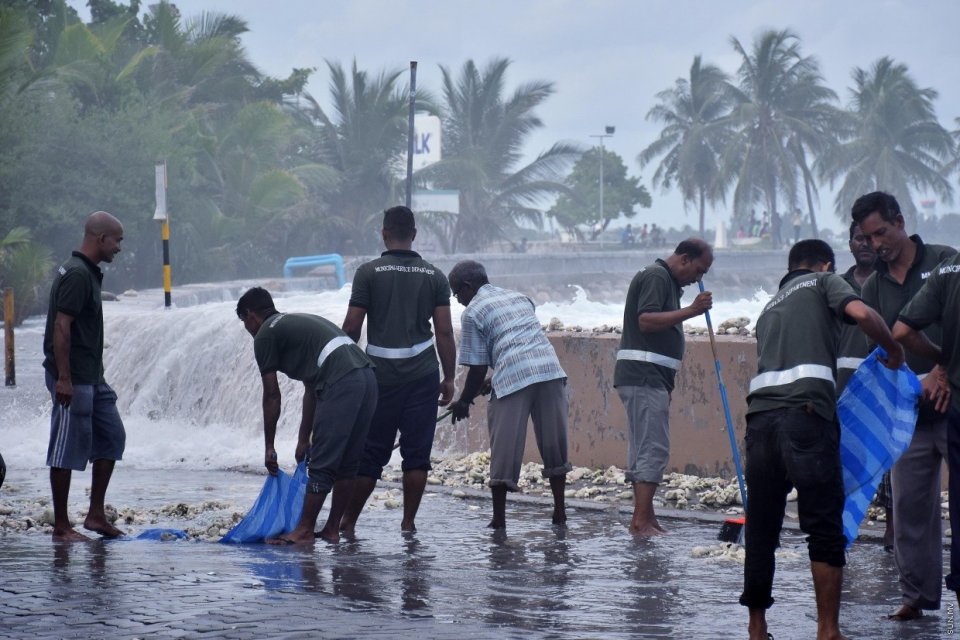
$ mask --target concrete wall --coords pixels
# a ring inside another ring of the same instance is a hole
[[[568,376],[570,460],[574,465],[594,467],[625,466],[627,449],[626,417],[621,401],[612,385],[616,350],[619,344],[619,335],[560,332],[548,335]],[[686,352],[671,402],[671,455],[667,470],[701,475],[731,477],[735,474],[721,399],[709,340],[705,337],[687,336]],[[741,448],[745,427],[745,398],[750,378],[756,373],[756,345],[754,339],[731,336],[717,336],[717,347],[738,443]],[[467,425],[451,426],[448,419],[438,426],[435,450],[445,453],[462,454],[490,447],[486,433],[486,398],[477,400]],[[525,452],[526,461],[540,460],[530,427]]]
[[[567,287],[569,296],[573,294],[573,285],[585,288],[592,299],[604,301],[622,301],[629,282],[638,269],[672,253],[674,247],[657,249],[596,251],[576,251],[567,249],[545,254],[429,255],[425,257],[446,273],[461,259],[474,259],[484,264],[492,282],[500,286],[521,291],[539,303],[544,300],[562,298]],[[775,291],[779,281],[786,272],[787,251],[759,250],[717,250],[714,263],[706,280],[708,287],[728,299],[751,298],[759,286],[770,292]],[[357,267],[372,257],[350,258],[346,263],[347,280],[351,280]],[[838,254],[840,261],[850,263],[849,253]]]

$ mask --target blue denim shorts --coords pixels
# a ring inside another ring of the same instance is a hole
[[[120,461],[125,448],[125,429],[116,406],[117,395],[108,384],[73,385],[74,394],[69,407],[57,402],[55,391],[56,378],[48,371],[45,381],[53,403],[51,418],[51,432],[46,464],[50,467],[84,471],[88,462],[102,459]]]

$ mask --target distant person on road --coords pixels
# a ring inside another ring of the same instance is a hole
[[[92,462],[92,479],[89,510],[83,524],[84,528],[111,539],[123,535],[105,516],[105,496],[116,462],[121,460],[125,447],[125,429],[116,406],[117,396],[105,380],[103,363],[104,331],[101,290],[103,274],[98,265],[103,262],[110,263],[121,250],[123,226],[113,215],[99,210],[87,217],[81,248],[58,268],[51,289],[43,344],[46,385],[53,403],[50,440],[47,456],[54,507],[53,540],[66,542],[85,541],[90,539],[75,530],[69,518],[68,501],[72,470],[84,471],[88,461]]]
[[[621,231],[620,239],[621,245],[626,246],[631,245],[635,243],[635,237],[632,226],[629,222],[626,227]]]
[[[629,443],[626,480],[632,484],[634,496],[634,510],[629,529],[634,535],[651,536],[665,532],[655,516],[653,499],[666,467],[669,455],[669,408],[676,372],[682,360],[685,345],[682,323],[702,314],[713,306],[711,292],[699,293],[689,306],[681,307],[682,288],[700,280],[713,264],[713,250],[703,239],[691,238],[680,243],[672,255],[640,270],[634,277],[628,289],[624,312],[623,331],[615,369],[614,384],[626,410],[629,429]]]
[[[554,503],[552,523],[561,527],[566,524],[565,495],[566,473],[572,469],[567,456],[567,416],[566,375],[536,316],[533,302],[522,294],[490,285],[484,266],[475,261],[463,261],[454,266],[448,276],[451,289],[461,304],[466,306],[461,319],[460,364],[469,368],[459,399],[451,405],[453,423],[467,418],[472,401],[489,385],[493,387],[487,414],[491,450],[490,479],[494,515],[488,526],[494,529],[506,528],[505,510],[507,491],[518,491],[528,421],[532,418],[536,440],[543,462],[542,476],[549,480]],[[493,367],[492,380],[486,381],[486,372]]]
[[[791,220],[794,233],[794,243],[799,242],[801,235],[802,226],[804,217],[800,209],[796,208]]]
[[[363,324],[367,321],[367,355],[376,366],[379,399],[366,442],[363,458],[354,484],[352,498],[340,524],[341,531],[351,534],[393,451],[398,432],[402,462],[404,506],[401,531],[416,531],[415,519],[426,486],[437,419],[437,407],[447,405],[453,398],[456,350],[450,310],[450,289],[444,273],[411,249],[417,233],[413,212],[404,205],[385,210],[381,234],[386,250],[381,257],[360,266],[355,275],[343,330],[352,340],[359,341]],[[438,353],[442,378],[438,369]]]
[[[945,368],[916,353],[907,353],[907,364],[921,379],[922,395],[915,430],[909,446],[892,468],[894,559],[900,575],[900,583],[903,594],[901,607],[890,615],[892,620],[905,621],[921,617],[924,610],[940,609],[942,591],[943,543],[940,490],[942,463],[949,460],[947,410],[950,404]],[[942,261],[957,254],[952,247],[924,243],[919,235],[907,235],[899,204],[893,195],[882,192],[872,192],[857,199],[851,210],[852,217],[877,254],[876,270],[862,286],[863,301],[878,311],[891,329],[909,300],[920,291],[925,281]],[[936,345],[942,344],[941,323],[931,323],[924,328],[925,336]],[[951,506],[960,510],[960,495],[951,495]]]
[[[313,544],[317,519],[328,493],[333,489],[333,497],[327,521],[318,536],[333,544],[339,541],[339,524],[351,492],[363,452],[368,430],[377,402],[377,387],[372,363],[354,341],[332,323],[318,315],[278,312],[269,291],[256,286],[244,293],[238,301],[236,313],[254,340],[254,353],[263,383],[262,409],[265,446],[264,463],[269,473],[276,476],[279,467],[275,443],[275,435],[281,412],[281,394],[277,372],[304,384],[300,426],[294,457],[298,463],[307,458],[309,475],[301,518],[294,530],[267,542],[273,544]]]
[[[840,458],[835,385],[837,348],[842,322],[856,322],[867,335],[885,348],[889,356],[884,365],[895,370],[903,362],[903,350],[893,338],[882,318],[859,299],[852,288],[833,272],[834,254],[828,243],[810,238],[794,244],[788,256],[788,274],[781,280],[779,289],[757,319],[758,375],[751,380],[747,400],[747,429],[745,437],[747,501],[744,582],[740,604],[749,608],[749,639],[767,640],[766,610],[771,607],[775,561],[788,493],[795,487],[798,493],[799,523],[807,538],[817,609],[817,640],[840,639],[839,612],[846,541],[843,529],[844,490]]]

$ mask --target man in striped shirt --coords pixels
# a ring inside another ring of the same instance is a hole
[[[532,418],[538,446],[544,465],[542,475],[549,480],[554,502],[553,525],[564,525],[566,521],[564,494],[566,473],[572,469],[567,456],[567,399],[565,391],[566,375],[536,316],[533,302],[522,294],[490,285],[484,266],[474,261],[463,261],[454,266],[447,277],[453,294],[466,308],[461,317],[461,339],[459,363],[469,368],[460,398],[451,405],[454,423],[467,417],[473,400],[488,384],[493,387],[487,415],[491,449],[490,484],[493,501],[493,517],[488,527],[495,529],[505,529],[505,508],[507,491],[517,491],[523,457],[528,419]],[[485,381],[488,367],[495,369],[491,381]]]
[[[669,404],[675,376],[684,352],[683,321],[699,316],[712,307],[711,292],[700,293],[688,307],[680,307],[681,288],[700,280],[713,263],[712,248],[702,239],[691,238],[680,242],[673,255],[640,270],[629,285],[625,306],[622,337],[615,370],[614,384],[626,410],[629,429],[628,467],[624,477],[633,485],[634,509],[629,531],[635,535],[652,536],[665,532],[655,517],[653,498],[667,465],[669,453]]]

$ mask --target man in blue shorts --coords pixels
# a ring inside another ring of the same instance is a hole
[[[425,489],[435,431],[437,406],[447,405],[453,396],[456,350],[450,312],[450,290],[444,273],[411,249],[417,232],[413,212],[405,206],[396,206],[384,211],[382,236],[386,250],[379,258],[361,265],[355,275],[343,331],[358,342],[363,325],[367,321],[367,354],[376,366],[379,398],[366,443],[364,455],[353,489],[353,495],[340,526],[344,533],[351,534],[364,507],[391,456],[398,431],[403,475],[403,512],[401,531],[416,531],[415,518]],[[443,376],[438,375],[438,354]]]
[[[309,475],[301,518],[294,531],[266,542],[273,544],[314,544],[316,523],[327,494],[334,491],[326,526],[316,535],[334,544],[339,541],[339,523],[349,498],[371,420],[377,401],[376,383],[371,362],[355,343],[330,321],[313,314],[278,312],[268,291],[256,286],[242,295],[235,311],[254,340],[254,354],[262,377],[263,393],[262,403],[265,444],[265,467],[275,476],[278,470],[275,436],[281,412],[281,394],[277,372],[304,384],[303,404],[295,458],[300,463],[308,454]]]
[[[92,214],[86,220],[81,248],[59,267],[51,287],[43,348],[46,386],[52,397],[51,434],[47,455],[54,508],[53,540],[69,542],[90,540],[74,529],[68,515],[68,500],[72,470],[84,471],[88,461],[92,462],[92,481],[89,510],[83,524],[84,528],[110,538],[121,536],[122,532],[108,521],[105,514],[105,495],[116,461],[121,460],[125,445],[125,430],[116,406],[117,396],[104,379],[103,352],[104,338],[101,287],[103,274],[98,265],[102,262],[111,262],[120,250],[123,234],[122,224],[111,214],[100,211]]]

